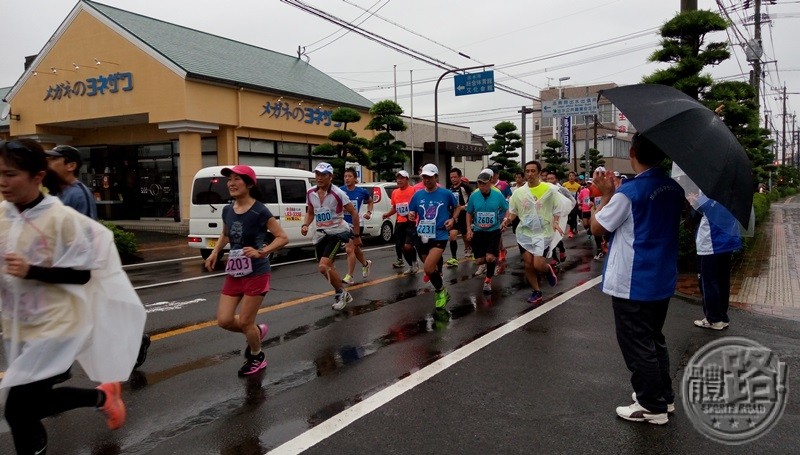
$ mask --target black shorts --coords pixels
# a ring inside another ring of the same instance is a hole
[[[461,210],[458,220],[454,223],[453,229],[458,231],[461,235],[465,235],[467,231],[466,214],[466,210]]]
[[[591,211],[582,211],[581,213],[581,217],[584,219],[590,219],[591,217]]]
[[[434,248],[438,248],[444,250],[445,250],[448,244],[449,240],[430,240],[424,244],[420,241],[417,245],[418,252],[422,256],[429,254],[430,250]]]
[[[501,230],[488,231],[473,231],[472,245],[473,253],[475,258],[482,258],[486,256],[486,254],[491,254],[497,257],[499,253],[499,243],[501,235]]]
[[[315,259],[318,261],[326,257],[334,260],[336,255],[342,250],[342,247],[350,240],[344,241],[344,235],[325,235],[315,246]]]

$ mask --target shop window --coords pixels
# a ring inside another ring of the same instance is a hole
[[[251,166],[275,166],[275,161],[274,157],[270,155],[270,156],[252,153],[248,153],[240,152],[239,157],[239,163]]]
[[[283,168],[309,170],[308,161],[308,157],[295,157],[279,156],[277,162],[277,166]]]
[[[309,144],[299,143],[280,142],[277,144],[278,148],[278,155],[285,155],[308,156],[309,152]]]
[[[268,154],[272,155],[275,151],[275,142],[266,140],[243,138],[239,137],[238,140],[238,149],[239,153]]]
[[[302,204],[306,203],[306,184],[304,180],[298,179],[281,179],[280,183],[282,203],[295,203]]]

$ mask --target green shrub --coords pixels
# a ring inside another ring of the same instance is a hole
[[[777,188],[773,188],[768,194],[769,199],[772,203],[780,199],[780,193],[778,189]]]
[[[114,237],[114,241],[117,249],[120,254],[135,254],[138,250],[138,243],[135,234],[124,230],[109,222],[102,222],[108,229],[112,231]]]
[[[755,221],[757,225],[768,219],[769,214],[770,202],[771,198],[765,194],[761,193],[755,193],[753,196],[753,207],[755,214],[756,219]]]

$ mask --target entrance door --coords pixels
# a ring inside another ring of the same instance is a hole
[[[173,164],[172,144],[158,144],[154,145],[141,146],[138,155],[138,164],[140,217],[154,219],[174,219],[177,205],[176,198],[177,184],[175,176],[175,168]]]

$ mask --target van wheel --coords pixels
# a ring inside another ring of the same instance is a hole
[[[202,249],[201,248],[200,253],[203,260],[209,259],[208,258],[212,252],[212,250],[210,249]]]
[[[380,236],[383,242],[386,243],[390,242],[393,236],[393,229],[390,221],[385,221],[381,227]]]

